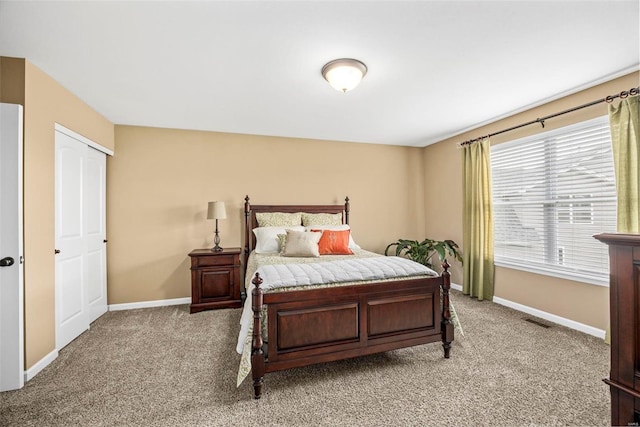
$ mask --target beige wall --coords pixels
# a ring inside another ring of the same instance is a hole
[[[421,149],[416,148],[205,132],[124,126],[116,126],[117,154],[107,162],[107,207],[109,304],[186,297],[190,297],[189,251],[212,246],[214,222],[205,220],[207,201],[220,200],[226,202],[228,219],[219,221],[222,247],[237,247],[241,245],[244,197],[248,194],[253,204],[342,204],[347,194],[351,200],[351,223],[355,241],[366,249],[382,252],[387,244],[401,237],[422,236],[424,226],[424,185]]]
[[[12,88],[11,93],[21,92],[17,89],[22,85],[24,92],[24,242],[25,264],[25,364],[27,369],[55,349],[55,275],[54,180],[55,174],[54,159],[55,135],[54,128],[56,122],[113,151],[115,142],[113,125],[35,66],[25,59],[2,58],[2,68],[1,93],[3,102],[16,102],[15,95],[5,98],[5,84]],[[4,74],[9,63],[11,69],[21,71]]]
[[[460,142],[497,131],[599,99],[639,85],[640,73],[633,73],[566,97],[424,148],[425,174],[426,213],[428,220],[425,226],[426,235],[440,239],[447,238],[462,243],[462,187],[461,154],[457,147]],[[608,314],[608,288],[505,268],[497,267],[495,277],[495,296],[499,297],[601,329],[606,329]],[[604,103],[548,120],[544,131],[568,125],[607,114],[607,104]],[[492,137],[492,145],[534,134],[543,131],[539,125],[532,125],[519,130]],[[453,281],[462,284],[461,268],[457,264],[454,268]],[[431,200],[437,200],[440,206],[430,204]]]
[[[0,102],[24,105],[25,93],[25,85],[24,81],[25,77],[25,60],[17,58],[0,57]]]

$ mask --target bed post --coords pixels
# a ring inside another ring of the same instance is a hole
[[[454,328],[451,319],[449,290],[450,288],[450,274],[448,270],[450,267],[446,259],[442,262],[443,271],[441,275],[443,279],[442,288],[442,320],[441,324],[442,328],[442,339],[445,358],[449,358],[451,346],[454,336]]]
[[[250,212],[251,210],[249,200],[249,196],[246,194],[244,207],[245,225],[245,232],[244,245],[242,257],[243,272],[241,282],[241,300],[243,305],[248,296],[247,293],[246,284],[247,264],[249,255],[251,250],[250,245],[251,232],[250,227]]]
[[[250,215],[251,207],[250,209],[249,197],[247,194],[244,200],[245,200],[244,208],[245,224],[245,234],[244,253],[243,253],[245,269],[247,264],[247,260],[251,250],[250,245],[251,234]]]
[[[262,334],[261,315],[263,304],[263,291],[260,287],[263,281],[257,272],[252,282],[255,286],[252,292],[252,307],[254,322],[253,322],[251,362],[252,368],[252,374],[254,390],[254,399],[260,399],[264,380],[265,368],[265,361],[264,352],[262,348],[263,344]]]
[[[346,224],[349,224],[349,217],[350,207],[349,198],[348,195],[345,199],[345,219],[344,223]]]

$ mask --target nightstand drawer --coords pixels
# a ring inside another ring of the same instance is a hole
[[[192,267],[220,266],[233,266],[240,261],[237,255],[225,255],[209,256],[196,256],[192,257]]]

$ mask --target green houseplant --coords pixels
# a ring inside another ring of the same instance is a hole
[[[395,246],[395,256],[403,256],[430,268],[434,268],[431,259],[437,253],[441,263],[449,255],[462,263],[463,259],[459,251],[459,246],[452,240],[439,241],[427,238],[422,241],[402,239],[388,245],[385,250],[385,255],[388,255],[391,248]]]

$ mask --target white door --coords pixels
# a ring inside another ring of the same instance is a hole
[[[106,264],[106,167],[106,155],[92,148],[87,147],[87,157],[84,180],[85,184],[84,228],[86,243],[86,284],[87,302],[89,309],[89,323],[93,322],[107,311]]]
[[[68,134],[56,129],[56,181],[55,186],[56,220],[56,348],[61,349],[87,329],[91,323],[107,311],[106,276],[106,155],[90,147],[73,136],[73,132],[67,130]]]
[[[23,249],[22,206],[22,154],[23,140],[22,136],[23,120],[22,106],[11,104],[0,104],[0,391],[18,389],[24,386],[23,292],[23,265],[22,261]]]
[[[83,215],[84,208],[83,177],[85,168],[86,146],[80,142],[56,130],[55,145],[55,214],[56,256],[55,260],[56,316],[56,347],[60,350],[89,327],[89,320],[84,286],[85,264],[84,260],[85,246],[84,220]]]

